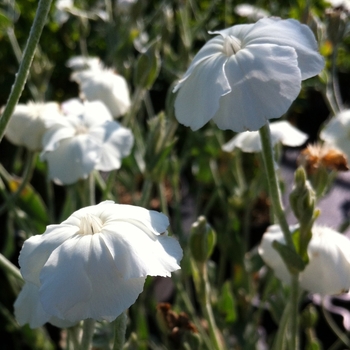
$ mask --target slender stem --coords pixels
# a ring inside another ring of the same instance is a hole
[[[94,205],[96,204],[95,195],[95,181],[94,172],[91,172],[88,179],[89,183],[89,205]]]
[[[151,196],[152,186],[153,188],[153,183],[147,176],[144,180],[144,181],[142,189],[142,196],[140,200],[140,204],[139,205],[143,207],[147,207],[149,205],[149,201]]]
[[[291,276],[291,288],[290,305],[291,303],[290,312],[290,331],[291,335],[290,344],[290,349],[294,350],[295,349],[299,349],[298,332],[298,316],[299,294],[299,274],[294,274],[292,275]]]
[[[290,314],[290,303],[287,303],[287,304],[283,312],[282,317],[279,323],[279,326],[276,338],[275,339],[273,347],[273,350],[283,350],[287,347],[285,347],[286,343],[284,340],[286,335],[286,330]]]
[[[287,245],[290,250],[296,253],[296,251],[285,215],[283,207],[277,178],[274,165],[274,158],[269,123],[266,123],[260,130],[260,135],[262,146],[262,152],[265,168],[273,210],[276,217],[281,228]],[[298,273],[294,274],[291,274],[291,298],[290,319],[291,343],[291,349],[294,350],[298,348],[298,301]]]
[[[274,157],[272,145],[271,138],[269,123],[267,123],[259,130],[262,146],[262,152],[263,158],[266,174],[270,195],[270,199],[272,203],[272,207],[275,215],[281,228],[287,245],[292,251],[296,252],[296,251],[285,215],[284,210],[282,203],[279,185],[275,170],[274,161]]]
[[[26,82],[29,72],[30,67],[34,56],[36,48],[40,38],[52,1],[53,0],[40,0],[36,14],[29,36],[23,55],[21,63],[13,85],[4,111],[0,119],[0,143],[4,135],[6,127],[8,123],[16,105],[20,97]]]
[[[17,60],[19,65],[22,59],[22,53],[12,27],[11,27],[7,29],[7,34],[11,45]],[[34,84],[30,81],[30,75],[28,75],[28,77],[27,84],[32,96],[34,100],[38,100],[39,98],[39,94],[38,90]]]
[[[54,223],[56,222],[55,217],[55,198],[53,184],[49,177],[49,175],[47,171],[46,180],[46,190],[47,200],[48,214],[50,222],[50,223]]]
[[[124,311],[122,314],[118,316],[114,322],[114,341],[113,350],[118,350],[123,348],[125,341],[125,336],[127,325],[127,316]]]
[[[347,336],[338,326],[328,311],[325,307],[324,302],[324,300],[322,300],[322,312],[328,324],[332,330],[343,343],[349,348],[350,348],[350,340]]]
[[[199,293],[203,312],[208,323],[209,333],[215,350],[224,350],[225,346],[219,337],[219,332],[215,320],[213,312],[210,301],[210,285],[208,280],[207,267],[205,263],[201,264],[198,264],[199,270],[199,275],[201,284]]]
[[[89,350],[91,346],[95,327],[95,320],[89,318],[85,320],[84,319],[83,328],[83,332],[81,344],[81,350]]]
[[[17,279],[23,282],[23,278],[21,274],[19,269],[4,256],[5,255],[0,254],[0,266],[9,273]]]

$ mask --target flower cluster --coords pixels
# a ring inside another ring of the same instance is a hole
[[[31,237],[24,243],[19,260],[25,284],[15,303],[16,318],[21,325],[28,323],[34,328],[50,322],[58,326],[68,326],[87,318],[111,321],[133,304],[142,291],[147,275],[156,276],[170,276],[171,272],[180,269],[179,263],[182,257],[182,251],[178,241],[167,235],[168,218],[161,213],[129,205],[118,205],[111,201],[106,201],[97,205],[83,208],[77,211],[60,224],[48,226],[44,234]]]

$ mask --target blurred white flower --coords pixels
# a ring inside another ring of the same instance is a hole
[[[73,8],[74,8],[74,1],[72,0],[57,0],[55,3],[54,19],[60,26],[64,23],[69,19],[69,15],[70,15],[68,11]]]
[[[295,147],[303,145],[307,139],[307,134],[303,133],[286,121],[278,121],[270,124],[271,136],[271,140],[273,146],[280,142],[286,146]],[[238,134],[234,136],[231,140],[222,146],[222,149],[226,152],[232,152],[236,147],[241,149],[244,152],[250,153],[259,152],[262,150],[259,132],[257,131],[247,131]]]
[[[74,56],[67,61],[66,66],[70,68],[75,71],[79,71],[87,69],[103,69],[103,65],[101,61],[98,57],[90,57],[78,56]]]
[[[49,119],[59,120],[62,116],[60,112],[60,109],[58,104],[54,102],[40,103],[29,102],[28,104],[17,104],[6,129],[5,135],[10,142],[19,146],[24,146],[33,151],[38,151],[42,149],[42,138],[45,131],[46,131],[45,122]]]
[[[126,80],[121,76],[109,69],[99,68],[91,69],[75,72],[71,76],[72,80],[76,81],[79,85],[81,93],[81,97],[86,99],[89,101],[93,101],[98,100],[103,102],[107,107],[115,118],[125,114],[129,109],[131,105],[129,91]]]
[[[65,118],[51,122],[43,138],[43,150],[40,157],[48,162],[50,178],[58,184],[71,184],[82,178],[86,178],[93,169],[104,171],[109,171],[120,168],[121,164],[121,159],[129,155],[133,144],[133,136],[131,131],[112,120],[112,116],[102,102],[97,101],[93,102],[85,102],[81,109],[81,113],[68,114]],[[74,105],[73,112],[79,111],[76,105]]]
[[[180,269],[179,263],[182,257],[182,250],[176,238],[167,236],[168,219],[164,214],[129,205],[119,205],[109,200],[97,205],[86,207],[77,211],[60,224],[48,226],[44,234],[31,237],[24,243],[19,259],[22,275],[26,283],[15,304],[15,315],[21,325],[29,323],[32,328],[37,327],[49,321],[65,323],[69,322],[74,323],[87,318],[112,321],[135,302],[142,290],[147,276],[170,276],[173,271]]]
[[[345,10],[350,11],[350,0],[327,0],[328,4],[329,2],[333,8],[336,8],[343,7]]]
[[[327,145],[337,148],[343,152],[347,157],[348,160],[350,160],[350,110],[344,110],[331,119],[324,127],[320,134],[320,138],[325,141]]]
[[[247,4],[240,4],[236,6],[235,6],[234,10],[238,15],[242,17],[246,17],[253,21],[256,21],[262,18],[270,16],[269,12],[263,9],[253,5]]]
[[[309,264],[306,266],[305,270],[300,273],[299,278],[301,288],[310,292],[324,295],[329,294],[338,294],[348,290],[350,287],[350,240],[345,236],[329,228],[314,225],[312,229],[312,237],[308,247]],[[259,249],[259,253],[267,265],[273,269],[277,277],[286,283],[290,283],[290,275],[278,252],[272,246],[273,241],[277,241],[281,243],[285,243],[282,231],[278,225],[274,225],[269,227],[267,231],[263,236]],[[291,232],[297,228],[297,226],[290,227]]]
[[[217,124],[220,129],[228,129],[238,132],[249,130],[254,131],[265,125],[268,119],[281,117],[288,109],[299,93],[301,88],[301,81],[318,74],[324,68],[324,60],[317,50],[317,43],[311,30],[306,26],[293,19],[283,20],[275,18],[264,18],[254,24],[238,25],[212,34],[220,34],[207,42],[194,58],[190,66],[184,76],[173,89],[178,92],[175,102],[175,114],[179,122],[196,130],[202,127],[211,119]]]

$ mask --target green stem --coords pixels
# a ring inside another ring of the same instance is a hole
[[[275,215],[281,228],[287,245],[292,251],[296,252],[296,251],[289,228],[287,221],[285,216],[281,198],[280,190],[274,164],[274,157],[272,145],[271,138],[269,123],[267,123],[259,130],[262,146],[262,152],[263,158],[266,174],[270,195],[270,199],[272,203],[272,207]]]
[[[125,341],[125,336],[127,325],[127,316],[124,311],[122,314],[118,316],[114,322],[114,341],[113,350],[118,350],[123,349],[123,348]]]
[[[332,330],[337,336],[341,342],[345,344],[349,349],[350,347],[350,340],[347,336],[338,326],[324,305],[324,301],[322,299],[322,312],[325,318],[325,319]]]
[[[290,303],[287,303],[287,304],[283,312],[281,320],[280,319],[277,335],[274,342],[273,349],[274,350],[282,350],[286,349],[286,344],[285,339],[287,326],[290,314]]]
[[[85,320],[84,319],[83,328],[83,332],[81,344],[81,350],[89,350],[91,346],[95,327],[95,320],[89,318]]]
[[[4,255],[0,254],[0,266],[6,271],[20,281],[23,282],[23,278],[21,274],[19,269],[7,259]]]
[[[291,336],[290,343],[290,350],[299,349],[298,332],[298,316],[299,294],[299,274],[294,274],[292,275],[291,276],[291,294],[290,305],[291,303],[290,312],[290,332]]]
[[[198,264],[199,269],[199,273],[200,283],[201,284],[199,293],[200,295],[201,304],[203,313],[208,323],[209,332],[212,343],[215,350],[224,350],[225,346],[219,337],[219,332],[215,320],[210,300],[210,285],[208,280],[207,267],[205,263],[201,264]]]
[[[4,135],[6,127],[8,123],[16,105],[20,97],[26,82],[29,72],[30,67],[34,56],[36,48],[40,38],[51,4],[52,0],[40,0],[36,14],[29,36],[23,55],[21,63],[13,86],[4,111],[0,120],[0,143]]]
[[[273,149],[271,139],[269,123],[267,123],[259,130],[262,146],[262,153],[270,195],[273,211],[282,230],[287,247],[296,254],[297,254],[285,215],[281,198],[280,190],[275,170]],[[289,320],[291,335],[291,349],[293,350],[297,349],[298,345],[298,294],[299,290],[298,283],[298,274],[291,274],[291,279],[292,283],[291,288],[291,297],[290,320]]]
[[[95,181],[94,172],[91,172],[88,179],[89,183],[89,205],[94,205],[96,204],[95,195]]]

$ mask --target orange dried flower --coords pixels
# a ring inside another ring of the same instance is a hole
[[[343,171],[349,170],[346,154],[335,148],[332,148],[326,145],[314,144],[316,145],[308,145],[301,153],[298,159],[298,164],[304,166],[308,174],[312,174],[320,168],[324,168],[328,170]]]

